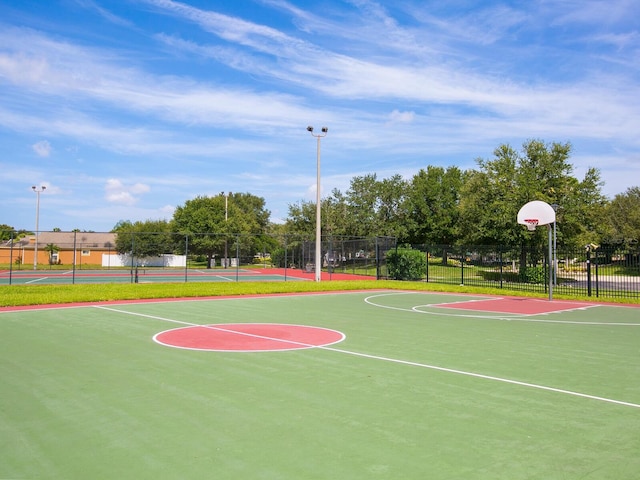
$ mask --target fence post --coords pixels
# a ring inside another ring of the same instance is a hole
[[[185,278],[184,280],[186,284],[188,280],[188,236],[189,235],[185,234]]]
[[[500,288],[503,288],[503,261],[502,246],[499,246],[499,262],[500,282]]]
[[[136,234],[132,233],[131,252],[130,273],[131,282],[129,283],[137,283],[137,277],[138,276],[134,277],[134,261],[135,235]]]
[[[239,282],[239,278],[240,258],[240,236],[236,234],[236,282]]]
[[[460,256],[461,274],[461,278],[460,285],[463,286],[464,284],[464,249],[460,251]]]
[[[10,248],[9,269],[9,285],[13,284],[12,283],[13,257],[14,233],[15,232],[11,231],[10,236]]]
[[[288,241],[287,243],[288,236],[286,233],[284,236],[284,279],[285,283],[287,280],[287,276],[288,256]]]
[[[550,273],[548,261],[548,257],[544,254],[543,255],[543,268],[544,286],[544,290],[549,296],[551,295],[550,290],[551,285],[549,279],[550,281]]]
[[[326,255],[327,261],[327,271],[329,276],[329,280],[332,280],[332,275],[335,262],[335,255],[333,243],[333,237],[330,233],[328,240],[328,247]]]
[[[376,235],[375,240],[375,251],[376,271],[376,280],[380,280],[380,266],[379,249],[378,238]]]
[[[598,267],[599,263],[598,258],[598,250],[596,250],[594,259],[595,265],[595,291],[596,297],[599,297],[599,271]]]
[[[428,282],[429,280],[429,262],[430,254],[428,246],[426,248],[426,277],[425,281]]]
[[[591,249],[587,246],[586,253],[586,257],[587,279],[587,293],[590,298],[592,295],[591,272]]]
[[[76,260],[77,254],[77,248],[76,243],[77,235],[77,231],[74,231],[73,250],[73,258],[72,279],[72,284],[75,284],[75,278],[76,268],[77,258]]]

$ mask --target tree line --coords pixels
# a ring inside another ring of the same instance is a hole
[[[335,190],[320,204],[324,235],[349,236],[394,236],[400,244],[417,245],[487,245],[518,246],[546,241],[546,229],[539,229],[533,234],[516,223],[517,212],[526,203],[533,200],[543,200],[556,208],[558,247],[574,249],[591,243],[630,246],[637,245],[640,235],[640,188],[633,187],[609,200],[601,193],[603,184],[599,169],[589,168],[581,179],[575,177],[570,159],[571,143],[545,143],[540,140],[529,140],[518,150],[504,144],[495,149],[492,158],[476,160],[476,168],[464,171],[455,166],[447,167],[430,166],[421,170],[410,179],[403,179],[399,174],[380,181],[374,173],[353,178],[347,192]],[[315,202],[301,202],[290,207],[285,229],[291,232],[311,232],[315,219]]]
[[[637,246],[640,235],[640,187],[633,187],[609,200],[601,193],[603,184],[599,169],[589,168],[581,179],[576,178],[570,160],[571,144],[528,140],[519,151],[504,143],[495,149],[491,158],[476,160],[476,167],[465,171],[457,167],[426,166],[408,180],[396,175],[380,180],[375,173],[353,177],[346,192],[335,189],[321,201],[322,237],[395,237],[400,245],[479,245],[512,247],[546,242],[546,231],[540,228],[532,233],[516,223],[517,211],[530,200],[542,200],[556,207],[557,213],[557,248],[579,248],[589,244]],[[282,246],[277,239],[287,235],[314,239],[316,202],[304,201],[289,205],[288,216],[283,224],[272,223],[264,199],[248,193],[223,193],[215,196],[198,196],[177,207],[171,220],[119,221],[111,231],[117,234],[116,250],[142,256],[171,252],[203,254],[210,262],[213,257],[235,256],[237,249],[246,252],[271,252]],[[0,227],[3,237],[14,229],[5,225]]]

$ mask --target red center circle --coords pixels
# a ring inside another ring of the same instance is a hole
[[[220,324],[184,327],[160,332],[153,337],[154,341],[160,344],[171,347],[196,350],[246,352],[269,351],[280,351],[313,348],[337,343],[345,339],[345,335],[339,331],[318,327],[299,325],[277,324],[239,323],[241,324]]]

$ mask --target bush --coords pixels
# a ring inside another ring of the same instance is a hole
[[[545,283],[545,272],[544,267],[526,267],[521,270],[519,277],[521,282],[526,283],[537,284],[541,284]]]
[[[426,263],[426,257],[424,253],[418,250],[414,250],[410,248],[399,248],[396,250],[387,251],[386,260],[389,277],[395,280],[408,280],[412,281],[424,279],[427,270]]]

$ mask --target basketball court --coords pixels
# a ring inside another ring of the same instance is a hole
[[[586,478],[635,479],[640,468],[640,362],[640,307],[490,296],[379,290],[373,291],[105,303],[0,309],[0,336],[3,340],[0,478],[274,478],[283,479],[328,478],[463,478],[467,479]]]

